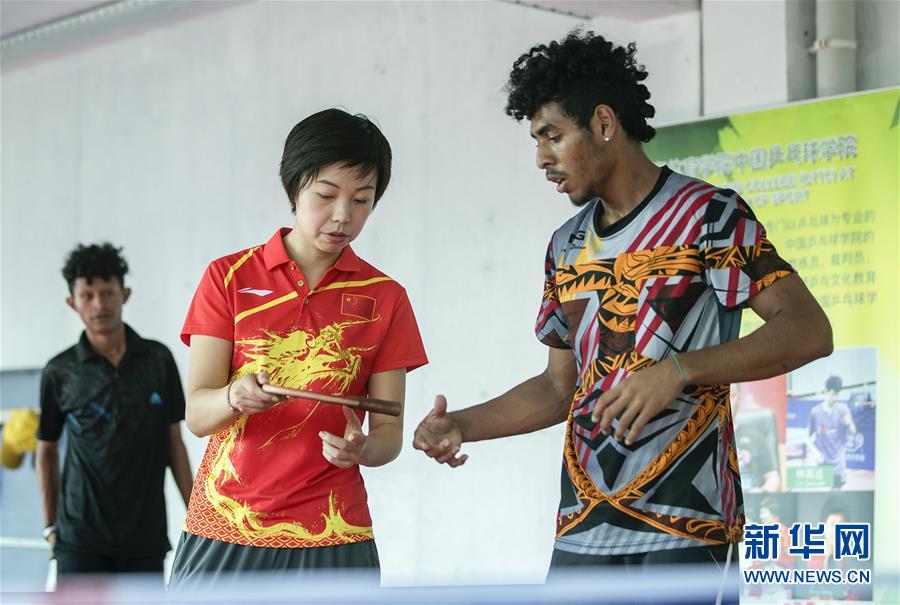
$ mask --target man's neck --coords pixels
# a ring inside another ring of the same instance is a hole
[[[86,331],[87,338],[90,345],[95,352],[108,360],[114,366],[118,366],[124,356],[127,346],[127,342],[124,323],[121,323],[118,328],[108,333],[97,333]]]
[[[604,212],[601,221],[603,227],[613,224],[631,212],[652,192],[660,176],[661,169],[649,160],[639,145],[629,145],[624,153],[616,159],[615,163],[611,166],[602,188],[598,193],[602,203]]]

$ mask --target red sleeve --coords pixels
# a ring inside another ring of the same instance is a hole
[[[195,293],[181,332],[181,340],[190,347],[190,339],[193,334],[217,337],[234,342],[234,317],[233,306],[229,300],[224,283],[224,276],[221,270],[215,263],[211,263],[205,272]]]
[[[428,363],[421,337],[413,311],[405,290],[403,290],[392,310],[389,326],[384,338],[380,345],[371,369],[372,373],[382,372],[400,368],[404,368],[409,372]]]

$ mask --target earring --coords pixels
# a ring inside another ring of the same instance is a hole
[[[610,137],[606,136],[608,137],[604,137],[603,140],[608,143],[609,141],[610,143]]]

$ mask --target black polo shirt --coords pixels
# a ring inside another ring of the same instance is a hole
[[[165,469],[169,464],[169,426],[184,419],[185,400],[176,365],[170,352],[162,343],[144,339],[126,325],[126,353],[117,368],[93,350],[84,332],[77,344],[53,358],[44,369],[41,381],[41,414],[38,439],[57,442],[65,427],[67,437],[57,518],[59,549],[113,556],[162,556],[171,548],[168,540],[164,488]]]

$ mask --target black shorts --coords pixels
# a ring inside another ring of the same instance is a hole
[[[554,549],[547,578],[547,584],[561,583],[567,581],[568,575],[564,570],[571,570],[579,568],[615,568],[621,570],[623,582],[627,582],[634,587],[635,600],[622,601],[620,605],[629,605],[649,602],[640,598],[640,586],[655,583],[653,569],[679,565],[696,566],[709,565],[721,572],[724,580],[727,568],[730,574],[739,574],[739,556],[738,545],[722,544],[664,550],[624,555],[598,555],[578,554]],[[721,605],[739,605],[739,595],[737,590],[725,590],[719,594],[714,596],[707,602],[711,605],[719,596]]]
[[[55,556],[57,563],[57,573],[61,575],[74,574],[138,573],[153,573],[162,575],[163,569],[164,555],[148,556],[111,556],[68,550],[57,549]]]
[[[183,532],[178,544],[169,585],[169,590],[177,590],[182,587],[194,589],[199,587],[219,585],[229,577],[237,577],[243,572],[285,572],[293,574],[309,573],[318,570],[335,569],[373,572],[373,581],[377,584],[380,565],[375,543],[371,540],[343,545],[306,548],[276,548],[247,546],[210,539]]]
[[[124,574],[139,575],[147,580],[149,587],[157,583],[159,590],[163,589],[163,573],[164,555],[144,556],[112,556],[71,550],[58,547],[55,552],[55,556],[57,567],[57,582],[58,590],[64,590],[80,586],[85,576],[96,576],[108,574]]]

